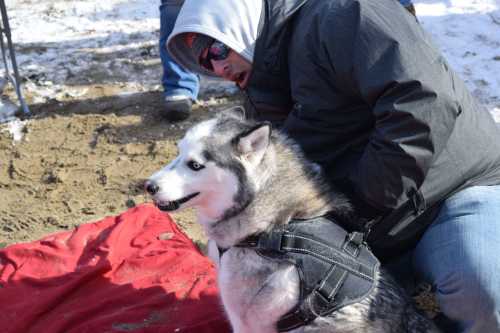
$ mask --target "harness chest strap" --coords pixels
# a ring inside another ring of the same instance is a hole
[[[292,221],[289,225],[274,229],[270,232],[250,237],[236,246],[253,248],[259,251],[261,255],[272,256],[275,260],[277,255],[293,262],[299,271],[301,287],[301,295],[298,305],[291,311],[280,318],[277,325],[280,332],[285,332],[304,325],[312,321],[319,316],[324,316],[345,306],[359,301],[371,292],[379,262],[363,242],[363,234],[356,232],[348,234],[331,220],[322,217],[311,220]],[[315,224],[313,230],[308,230],[311,224]]]

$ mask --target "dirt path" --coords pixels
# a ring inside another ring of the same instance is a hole
[[[143,190],[143,183],[145,179],[173,158],[177,152],[175,143],[192,124],[208,117],[216,110],[240,103],[239,96],[211,98],[210,107],[197,105],[189,121],[173,124],[166,121],[159,116],[161,92],[151,92],[117,97],[115,89],[102,89],[94,88],[94,95],[85,100],[47,103],[33,107],[34,116],[25,123],[23,139],[19,142],[13,140],[9,133],[0,130],[0,248],[12,243],[34,240],[54,232],[71,229],[82,223],[94,221],[110,215],[116,215],[133,206],[149,200]],[[175,220],[188,235],[203,249],[205,239],[191,212],[174,214]],[[432,316],[439,310],[428,289],[416,296],[416,302]]]
[[[142,186],[144,179],[176,155],[175,141],[194,123],[209,116],[212,110],[237,103],[238,97],[212,99],[211,107],[196,106],[189,121],[174,124],[162,119],[158,113],[161,96],[159,92],[141,93],[117,97],[115,89],[99,86],[87,91],[87,99],[75,101],[55,102],[32,106],[34,114],[25,124],[22,141],[15,141],[7,131],[0,131],[0,248],[12,243],[34,240],[53,232],[69,229],[83,223],[97,220],[105,216],[119,214],[128,208],[146,201]],[[192,213],[175,215],[176,220],[195,241],[202,241],[203,237],[193,218]]]

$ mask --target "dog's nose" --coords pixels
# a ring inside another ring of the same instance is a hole
[[[144,186],[147,193],[148,193],[151,195],[155,195],[159,190],[159,186],[154,182],[147,180],[149,181],[146,181]]]

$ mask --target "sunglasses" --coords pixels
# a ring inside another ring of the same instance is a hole
[[[207,53],[206,57],[200,57],[200,65],[206,69],[213,72],[213,67],[211,62],[212,60],[217,61],[225,60],[228,57],[231,50],[230,48],[221,42],[215,40],[210,46]]]

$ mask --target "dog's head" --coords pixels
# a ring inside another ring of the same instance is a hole
[[[271,127],[268,123],[257,123],[245,120],[242,114],[237,109],[223,112],[214,118],[200,123],[189,129],[183,139],[179,141],[178,146],[179,154],[174,160],[162,169],[152,175],[145,183],[145,189],[152,196],[155,203],[159,208],[165,211],[173,211],[194,206],[206,220],[216,221],[230,214],[235,214],[250,203],[261,178],[265,175],[266,166],[264,162],[264,157],[270,145]]]

